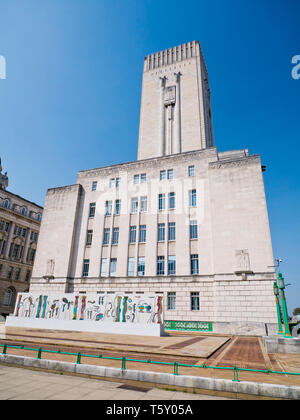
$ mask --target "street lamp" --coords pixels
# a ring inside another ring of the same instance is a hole
[[[278,335],[282,335],[284,334],[282,328],[281,314],[279,300],[279,290],[276,281],[275,281],[273,285],[273,289],[276,302],[277,313],[278,323]]]
[[[277,280],[277,285],[280,290],[282,307],[283,312],[284,324],[285,328],[284,337],[287,338],[292,338],[292,336],[289,329],[288,318],[288,314],[285,296],[284,290],[285,288],[285,284],[283,276],[281,273],[278,273]]]

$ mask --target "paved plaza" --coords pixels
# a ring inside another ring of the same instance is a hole
[[[15,348],[7,348],[7,354],[37,358],[37,349],[41,347],[52,352],[43,352],[40,358],[45,359],[76,363],[76,356],[78,352],[82,353],[81,364],[87,364],[117,368],[121,368],[121,358],[144,360],[149,360],[160,363],[142,363],[134,361],[126,361],[126,370],[141,370],[173,374],[175,360],[181,364],[188,364],[194,367],[179,366],[179,375],[188,375],[233,380],[233,370],[215,369],[213,367],[224,367],[232,368],[236,366],[241,369],[271,370],[279,373],[270,373],[239,371],[239,380],[245,381],[293,386],[300,386],[300,376],[285,375],[284,372],[291,372],[300,373],[300,362],[298,354],[268,354],[265,348],[261,337],[226,336],[195,333],[172,332],[166,337],[134,337],[126,335],[110,334],[92,334],[76,332],[66,332],[24,329],[17,329],[5,331],[4,323],[0,324],[0,344],[5,344],[25,347],[25,349]],[[98,357],[88,357],[83,355],[93,355]],[[105,358],[119,358],[119,360]],[[203,363],[207,367],[202,369]],[[141,381],[140,387],[144,386]],[[61,353],[57,354],[58,349]]]
[[[201,400],[228,400],[228,398],[174,391],[170,391],[156,388],[148,388],[144,386],[132,386],[118,382],[113,382],[94,379],[90,379],[74,376],[63,375],[31,370],[15,367],[0,365],[0,400],[130,400],[134,401],[141,400],[155,400],[159,401],[170,400],[180,400],[184,401]]]

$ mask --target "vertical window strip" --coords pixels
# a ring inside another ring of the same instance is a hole
[[[139,232],[139,242],[141,243],[145,243],[146,241],[146,225],[140,225]]]
[[[165,257],[163,256],[158,256],[157,259],[157,275],[164,275],[165,269]]]
[[[176,240],[176,223],[174,222],[172,222],[168,224],[168,239],[169,241]]]
[[[168,275],[175,275],[176,273],[176,256],[168,256]]]

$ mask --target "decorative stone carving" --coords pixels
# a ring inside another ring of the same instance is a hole
[[[249,273],[250,271],[250,261],[249,254],[248,250],[236,250],[236,257],[237,273]]]
[[[48,280],[53,279],[54,279],[54,275],[55,261],[54,259],[49,259],[47,260],[46,275],[43,277]]]
[[[168,86],[170,87],[166,87],[164,91],[164,103],[166,106],[175,104],[176,102],[176,86]]]

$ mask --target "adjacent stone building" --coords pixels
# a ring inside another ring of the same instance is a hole
[[[208,74],[199,42],[191,42],[145,57],[144,65],[138,149],[138,160],[79,172],[75,185],[48,189],[30,290],[33,293],[89,293],[122,292],[126,294],[153,292],[163,296],[165,329],[264,335],[276,326],[276,309],[273,293],[274,269],[272,248],[263,179],[263,169],[259,155],[250,155],[249,150],[237,150],[219,153],[214,143]]]
[[[2,174],[2,166],[0,161],[0,315],[5,316],[13,312],[16,296],[18,292],[28,291],[35,255],[43,208],[7,190],[8,184],[8,178],[7,173]]]

